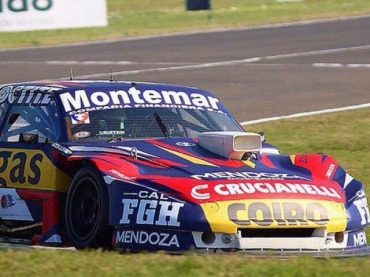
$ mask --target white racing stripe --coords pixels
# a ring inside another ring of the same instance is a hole
[[[350,106],[339,108],[327,109],[309,112],[305,112],[288,115],[283,116],[279,116],[267,118],[260,119],[242,122],[240,124],[243,126],[253,125],[256,124],[263,123],[280,120],[285,119],[304,117],[314,115],[324,114],[337,112],[353,110],[365,108],[369,108],[370,107],[370,103],[365,103],[367,104],[362,104],[358,105]]]

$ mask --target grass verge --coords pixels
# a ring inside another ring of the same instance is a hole
[[[46,276],[208,276],[303,276],[368,276],[370,267],[370,261],[369,257],[340,259],[303,257],[280,259],[268,257],[256,258],[236,254],[214,255],[197,255],[192,253],[185,255],[169,255],[162,253],[122,254],[112,251],[103,252],[98,250],[94,251],[26,250],[5,250],[0,252],[0,268],[1,276],[35,276],[39,274]],[[269,142],[280,146],[283,153],[312,152],[324,152],[333,156],[354,176],[359,179],[365,184],[368,195],[370,197],[370,178],[368,161],[370,149],[370,108],[360,110],[286,120],[249,126],[250,131],[265,131]],[[368,230],[368,241],[370,238]]]
[[[368,270],[370,266],[370,259],[366,258],[332,259],[326,258],[320,259],[309,257],[303,257],[286,259],[262,258],[253,258],[243,255],[234,254],[216,255],[198,254],[176,255],[168,255],[163,253],[126,255],[115,252],[87,251],[82,252],[45,250],[27,251],[15,251],[9,250],[1,253],[0,267],[2,276],[36,276],[42,274],[42,276],[168,276],[187,276],[198,277],[209,276],[251,276],[255,277],[264,276],[282,276],[286,277],[295,276],[303,277],[308,276],[368,276]]]
[[[315,18],[323,18],[364,14],[370,13],[370,2],[366,0],[304,0],[300,1],[252,0],[247,1],[233,0],[211,0],[212,9],[208,11],[185,11],[185,0],[143,0],[139,1],[129,0],[107,0],[109,21],[109,26],[100,28],[89,28],[20,32],[0,32],[0,48],[5,48],[46,45],[96,40],[116,39],[135,36],[153,34],[224,27],[231,27],[303,20]]]

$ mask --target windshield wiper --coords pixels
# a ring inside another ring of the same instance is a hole
[[[163,122],[163,121],[157,112],[155,112],[154,115],[156,121],[165,137],[168,138],[170,137],[170,135],[167,128]]]

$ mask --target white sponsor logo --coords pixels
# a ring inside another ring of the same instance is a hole
[[[367,200],[365,197],[354,201],[354,205],[355,205],[361,217],[361,225],[366,225],[364,224],[370,223],[370,214]]]
[[[119,131],[99,131],[99,135],[121,135],[125,134],[125,131],[121,130]]]
[[[149,244],[155,246],[169,247],[174,246],[179,247],[179,243],[178,240],[177,235],[173,234],[153,232],[137,231],[126,230],[121,233],[118,231],[116,235],[116,243],[137,244]]]
[[[80,139],[89,137],[91,134],[90,132],[86,131],[83,131],[79,132],[75,134],[74,135],[75,138]]]
[[[354,235],[353,236],[354,242],[354,246],[359,246],[367,244],[367,241],[365,232],[362,232],[358,233]]]
[[[335,164],[330,164],[330,165],[326,173],[326,175],[328,178],[332,178],[331,177],[333,173],[335,168]]]
[[[72,154],[72,151],[70,149],[63,146],[57,143],[53,143],[52,146],[53,147],[66,154]]]
[[[137,179],[135,177],[131,177],[127,176],[120,172],[116,170],[112,169],[108,171],[113,174],[122,179],[129,180]]]
[[[11,103],[14,101],[11,97],[12,96],[11,91],[12,93],[13,87],[11,86],[7,86],[9,87],[5,87],[0,90],[0,104],[4,103],[8,98],[8,102]]]
[[[208,184],[204,184],[198,185],[192,188],[191,194],[193,198],[202,200],[211,198],[211,192],[213,192],[222,196],[237,195],[241,195],[257,193],[275,194],[282,193],[303,194],[318,195],[327,196],[335,198],[341,199],[340,195],[332,188],[328,188],[324,186],[319,186],[308,184],[284,183],[286,184],[279,183],[275,183],[259,182],[257,183],[238,183],[218,184],[213,187],[211,191]]]
[[[66,112],[76,111],[81,110],[88,111],[95,110],[93,108],[105,107],[106,108],[143,107],[153,107],[171,105],[176,105],[183,108],[189,108],[215,110],[219,110],[218,104],[219,100],[217,98],[209,96],[205,96],[199,93],[192,93],[188,94],[180,91],[163,91],[147,90],[141,91],[132,86],[128,91],[120,90],[113,90],[108,92],[98,91],[89,94],[84,90],[76,90],[74,96],[68,92],[62,93],[60,97]]]
[[[195,175],[192,175],[191,177],[198,180],[211,179],[237,179],[242,180],[242,179],[246,180],[250,179],[255,180],[272,179],[276,180],[291,179],[310,180],[309,179],[295,175],[291,175],[283,173],[278,173],[256,172],[213,172],[211,173],[207,173]]]
[[[186,147],[191,147],[197,145],[195,143],[183,142],[177,142],[176,144],[177,146]]]
[[[7,99],[7,103],[11,104],[15,102],[19,105],[46,105],[50,103],[52,95],[50,93],[61,90],[61,88],[48,87],[38,86],[20,86],[13,88],[13,86],[8,86],[0,89],[0,104],[4,103]],[[16,100],[16,97],[19,93],[19,98]]]
[[[129,224],[133,222],[137,224],[151,225],[164,226],[180,226],[180,222],[178,220],[180,210],[185,204],[167,200],[169,199],[164,195],[156,192],[140,191],[137,196],[141,199],[129,199],[125,198],[122,200],[123,208],[122,217],[119,224]]]

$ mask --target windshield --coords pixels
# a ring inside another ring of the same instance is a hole
[[[197,137],[199,133],[214,131],[244,131],[237,122],[226,114],[194,109],[168,108],[128,108],[126,109],[109,109],[87,112],[77,113],[66,118],[69,138],[72,140],[110,140],[120,138],[152,138],[175,137]]]

